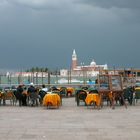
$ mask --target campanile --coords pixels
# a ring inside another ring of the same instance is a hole
[[[73,71],[76,67],[77,69],[77,56],[74,48],[72,56],[72,65],[71,66]]]

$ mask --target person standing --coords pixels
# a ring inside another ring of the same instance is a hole
[[[23,106],[27,106],[27,89],[24,85],[22,95],[23,95],[22,100],[22,104]]]
[[[47,89],[43,83],[41,90],[40,88],[38,95],[39,97],[39,101],[42,106],[42,102],[45,95],[47,94],[48,88]]]
[[[17,88],[17,98],[19,101],[19,106],[22,106],[22,102],[23,94],[22,95],[23,90],[22,85],[19,85]]]
[[[37,98],[38,100],[38,95],[36,89],[37,88],[35,88],[33,83],[31,83],[30,86],[27,91],[29,95],[31,103],[31,106],[35,106],[34,105],[38,106],[38,102]]]

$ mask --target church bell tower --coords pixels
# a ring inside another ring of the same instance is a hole
[[[72,56],[72,64],[71,67],[73,71],[76,67],[77,69],[77,56],[74,48]]]

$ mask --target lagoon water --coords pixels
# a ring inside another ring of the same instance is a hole
[[[71,77],[71,79],[68,77],[52,76],[50,78],[46,77],[11,77],[1,76],[0,79],[0,84],[1,86],[14,85],[23,84],[27,85],[31,83],[32,81],[35,85],[48,84],[80,84],[87,83],[89,82],[89,78],[94,84],[96,77]]]

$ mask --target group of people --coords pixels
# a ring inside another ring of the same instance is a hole
[[[42,85],[42,88],[40,89],[35,87],[33,83],[30,83],[30,85],[27,89],[27,87],[23,85],[20,85],[18,86],[15,94],[17,99],[19,102],[19,106],[27,106],[30,101],[30,105],[33,106],[35,105],[38,106],[38,101],[42,102],[41,101],[43,97],[42,95],[42,90],[44,94],[43,95],[45,95],[48,89],[44,86],[46,85]]]

